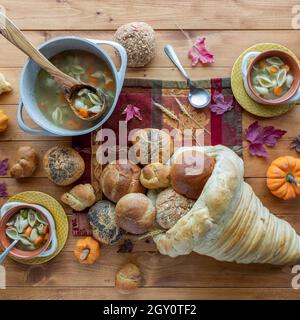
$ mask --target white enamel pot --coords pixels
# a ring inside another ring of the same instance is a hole
[[[119,44],[112,41],[88,39],[79,38],[79,37],[68,36],[66,37],[60,37],[49,40],[38,48],[48,59],[63,51],[70,50],[82,50],[93,54],[106,62],[112,73],[115,81],[116,86],[115,97],[112,105],[106,114],[93,126],[87,129],[81,130],[70,130],[62,128],[56,126],[45,117],[40,110],[37,104],[35,96],[35,84],[40,68],[33,60],[29,59],[25,65],[21,74],[20,85],[20,98],[18,112],[18,123],[21,129],[26,132],[34,135],[59,136],[70,136],[83,135],[93,131],[101,126],[110,116],[114,110],[124,81],[127,63],[127,55],[125,49]],[[118,70],[110,57],[103,48],[99,47],[99,45],[108,45],[116,49],[119,55],[121,62],[120,68]],[[27,113],[37,125],[41,126],[41,130],[35,130],[26,125],[23,119],[23,107],[25,107]]]

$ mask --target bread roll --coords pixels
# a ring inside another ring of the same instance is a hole
[[[146,166],[142,169],[140,177],[140,181],[145,188],[152,189],[165,188],[169,186],[170,186],[170,171],[171,167],[158,162],[159,163],[152,163]]]
[[[121,197],[129,193],[135,192],[138,193],[145,193],[145,188],[141,184],[139,179],[140,177],[141,169],[135,164],[128,160],[124,165],[119,161],[115,161],[107,165],[102,172],[100,180],[100,184],[102,191],[107,198],[111,201],[117,203]]]
[[[96,198],[94,190],[91,184],[80,184],[78,185],[77,185],[68,192],[64,193],[61,197],[61,201],[77,211],[81,211],[91,206],[96,202]]]
[[[174,147],[173,142],[169,134],[162,130],[150,128],[145,128],[137,131],[132,137],[132,141],[135,154],[136,157],[142,165],[146,165],[151,163],[158,162],[164,163],[169,160],[172,155],[174,151]]]
[[[116,219],[117,225],[125,230],[130,233],[135,234],[142,234],[148,231],[148,229],[152,226],[155,216],[156,211],[150,199],[146,195],[139,193],[131,193],[126,195],[120,199],[116,206]]]
[[[171,167],[170,178],[171,176],[171,184],[176,192],[191,199],[197,200],[201,193],[207,181],[211,175],[213,171],[215,163],[214,158],[207,155],[199,151],[185,151],[175,158]]]
[[[29,146],[23,146],[18,149],[16,156],[16,163],[11,167],[10,172],[11,176],[17,179],[21,178],[30,177],[31,177],[37,168],[38,164],[38,157],[37,153],[35,149]]]
[[[66,186],[71,184],[81,177],[85,169],[85,165],[84,161],[80,155],[76,150],[66,147],[58,146],[52,148],[48,150],[44,157],[43,162],[44,169],[48,178],[56,184],[62,186]]]
[[[106,244],[112,244],[116,242],[121,239],[121,238],[125,233],[125,231],[118,227],[116,223],[115,209],[115,205],[111,202],[106,200],[99,201],[92,207],[90,209],[87,216],[90,225],[91,225],[93,233],[93,237],[99,241]]]
[[[157,197],[156,202],[156,212],[157,210],[156,219],[157,223],[162,227],[166,229],[169,229],[175,225],[177,221],[187,213],[194,205],[195,201],[187,198],[177,193],[174,189],[170,187],[160,192]]]
[[[140,270],[135,264],[131,263],[128,263],[122,267],[117,273],[116,276],[115,285],[118,289],[128,291],[126,290],[130,290],[138,288],[141,284],[142,278]]]

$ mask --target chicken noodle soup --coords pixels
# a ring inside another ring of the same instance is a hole
[[[6,235],[11,241],[19,240],[15,247],[18,249],[25,251],[30,251],[37,250],[46,243],[49,238],[49,229],[48,224],[44,217],[38,213],[34,210],[29,208],[24,208],[18,212],[7,222],[6,227]]]
[[[109,109],[113,103],[115,95],[115,81],[111,71],[105,61],[90,53],[78,50],[70,50],[59,53],[50,59],[53,64],[65,73],[78,80],[89,84],[97,88],[97,94],[88,95],[86,91],[80,90],[81,97],[76,97],[75,106],[80,114],[88,116],[91,108],[95,111],[99,110],[105,114]],[[37,79],[35,87],[35,94],[37,103],[41,111],[46,118],[56,126],[70,130],[83,130],[95,125],[95,121],[87,121],[79,119],[70,108],[65,98],[62,87],[44,70],[40,70]],[[102,110],[103,106],[102,101],[105,97],[105,110]]]
[[[273,100],[279,98],[288,92],[290,89],[294,80],[294,78],[290,70],[290,66],[284,63],[279,57],[275,56],[263,59],[254,64],[250,74],[251,83],[256,94],[265,99],[269,100]]]

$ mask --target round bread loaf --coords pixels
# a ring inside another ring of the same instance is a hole
[[[173,188],[169,187],[158,194],[156,201],[156,212],[157,210],[156,219],[157,223],[162,227],[166,229],[169,229],[175,225],[177,221],[187,213],[193,206],[196,200],[189,199],[177,193]]]
[[[201,193],[207,181],[211,175],[213,171],[215,163],[215,159],[199,151],[185,151],[178,155],[174,160],[171,169],[170,178],[171,176],[171,184],[175,191],[180,194],[188,198],[192,199],[197,200]]]
[[[115,33],[114,37],[116,41],[120,43],[126,50],[128,58],[128,67],[143,67],[151,61],[155,55],[155,33],[152,27],[146,23],[142,22],[132,22],[127,24],[120,26]]]
[[[146,166],[142,169],[140,177],[140,181],[145,188],[152,189],[165,188],[169,186],[170,184],[170,171],[171,167],[158,162],[159,163],[152,163]]]
[[[118,227],[116,223],[115,210],[115,206],[112,202],[105,200],[101,200],[96,203],[93,207],[91,207],[87,215],[88,221],[92,228],[93,233],[93,237],[99,241],[106,244],[112,244],[120,240],[125,233],[125,231]]]
[[[131,193],[126,195],[120,199],[116,206],[116,219],[117,225],[125,230],[130,233],[135,234],[142,234],[148,231],[148,229],[152,226],[155,216],[156,211],[150,199],[146,195],[139,193]]]
[[[133,134],[132,139],[133,147],[136,157],[142,165],[146,165],[151,163],[158,162],[164,163],[169,160],[173,153],[174,149],[173,141],[169,134],[162,130],[151,128],[146,128],[138,130]]]
[[[141,169],[137,165],[132,162],[128,160],[124,164],[119,160],[111,163],[106,166],[103,171],[100,178],[100,183],[101,189],[105,196],[111,201],[117,203],[121,197],[129,193],[135,192],[138,193],[145,193],[145,189],[140,182],[139,178],[140,178]]]
[[[62,186],[66,186],[71,184],[81,177],[85,169],[85,165],[84,161],[80,155],[77,151],[71,148],[59,146],[56,146],[47,151],[43,159],[43,166],[45,171],[48,178],[56,184]]]

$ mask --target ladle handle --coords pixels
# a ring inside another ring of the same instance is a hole
[[[10,245],[0,256],[0,264],[2,264],[9,253],[14,247],[17,243],[19,240],[17,239],[13,241]]]
[[[166,54],[177,68],[179,69],[182,74],[186,79],[189,85],[190,82],[190,79],[187,74],[185,70],[179,60],[172,46],[168,44],[164,47],[164,50]]]
[[[43,69],[53,76],[57,82],[63,86],[64,88],[69,89],[74,85],[78,85],[79,83],[78,81],[67,75],[62,72],[57,68],[29,42],[22,32],[18,28],[10,19],[0,12],[0,33],[10,42],[22,51],[39,65]]]

